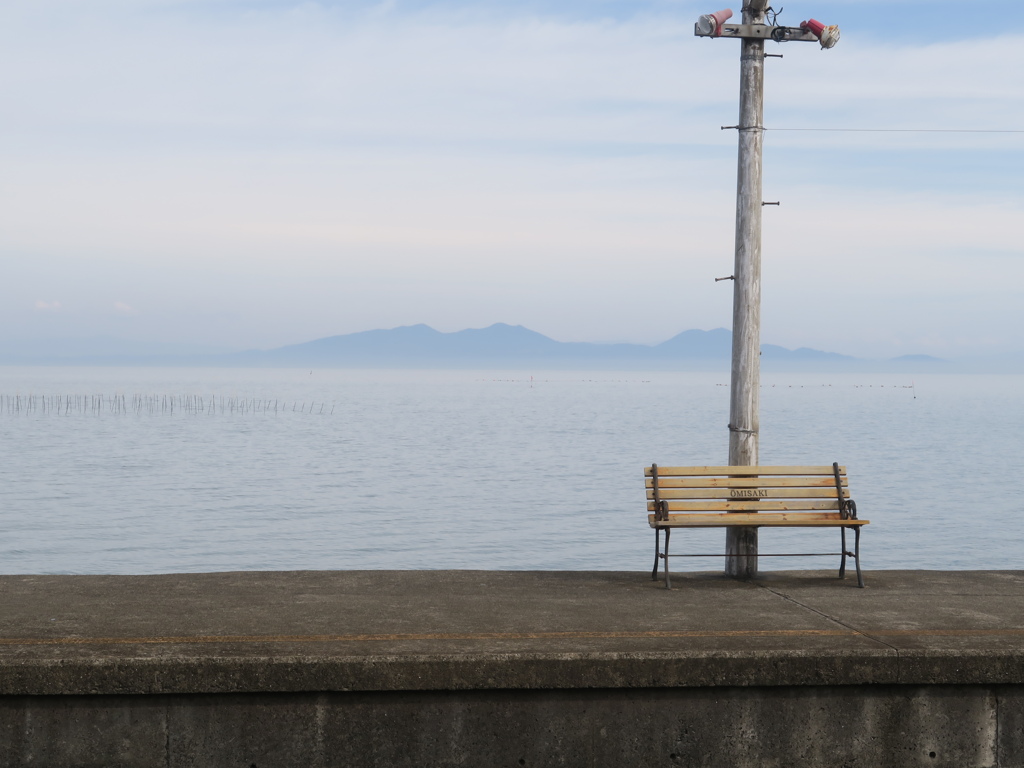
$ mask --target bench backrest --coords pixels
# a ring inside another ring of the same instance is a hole
[[[663,467],[655,465],[645,468],[648,508],[657,519],[668,520],[668,514],[744,512],[804,512],[831,518],[837,515],[845,519],[850,512],[848,505],[849,494],[846,467],[835,464],[828,466],[729,466]]]

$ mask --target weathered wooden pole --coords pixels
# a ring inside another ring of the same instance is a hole
[[[764,72],[764,39],[743,38],[741,43],[740,92],[735,247],[731,386],[729,432],[729,464],[736,466],[757,466],[759,459],[760,316],[761,290],[762,172]],[[726,528],[725,574],[737,578],[750,578],[757,574],[758,529],[754,527]],[[764,24],[767,0],[746,0],[743,10],[743,24]]]
[[[742,40],[739,125],[735,126],[739,134],[734,276],[733,336],[729,434],[729,464],[735,466],[757,466],[759,462],[758,434],[759,430],[761,260],[763,110],[764,50],[766,38],[779,43],[791,41],[818,42],[824,50],[838,43],[840,35],[837,25],[827,26],[812,18],[800,23],[799,27],[778,26],[773,12],[771,25],[765,23],[769,11],[768,0],[744,0],[741,24],[727,24],[733,11],[725,10],[701,16],[695,26],[695,35],[702,37],[724,37]],[[758,539],[756,527],[727,528],[725,570],[727,575],[738,578],[749,578],[757,574]]]

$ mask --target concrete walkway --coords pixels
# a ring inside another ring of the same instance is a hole
[[[855,576],[839,581],[832,570],[766,574],[751,582],[737,582],[711,574],[678,574],[671,592],[642,572],[335,571],[331,572],[251,572],[141,576],[0,576],[0,695],[103,693],[175,693],[660,687],[737,685],[994,684],[1024,682],[1024,572],[867,571],[867,589],[857,589]]]

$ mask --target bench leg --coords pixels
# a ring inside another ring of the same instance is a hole
[[[841,563],[839,571],[839,579],[845,579],[846,561],[847,554],[846,535],[846,527],[841,527],[841,550],[842,554],[841,559]]]
[[[666,589],[671,589],[669,566],[669,542],[671,529],[666,527],[665,532],[664,563],[664,569]]]
[[[855,557],[858,581],[858,585],[860,588],[864,588],[864,583],[861,570],[860,553],[860,535],[861,533],[860,526],[856,526],[854,531],[855,535]]]
[[[655,528],[656,537],[654,565],[652,570],[651,577],[652,580],[657,580],[657,573],[659,564],[660,548],[660,538],[661,528]]]

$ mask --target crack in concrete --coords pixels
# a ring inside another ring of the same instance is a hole
[[[792,603],[848,630],[858,635],[884,646],[893,651],[898,659],[900,658],[900,652],[898,648],[876,636],[864,631],[822,611],[813,607],[803,603],[788,595],[780,592],[765,584],[756,584],[760,587],[783,599]]]

